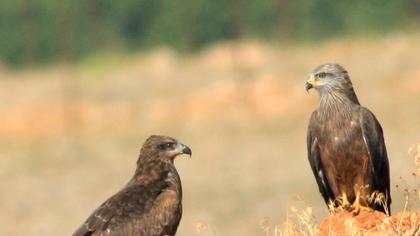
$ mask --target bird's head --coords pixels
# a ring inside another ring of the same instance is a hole
[[[171,162],[178,156],[184,154],[189,155],[191,158],[192,153],[191,149],[187,146],[181,143],[175,139],[171,137],[158,135],[152,135],[145,141],[140,151],[140,155],[138,163],[145,161],[160,160],[166,162],[170,161]]]
[[[305,88],[308,91],[313,88],[318,91],[321,96],[327,93],[343,91],[347,91],[348,89],[352,89],[352,84],[350,80],[349,76],[346,70],[339,64],[328,63],[319,66],[311,73],[308,80],[306,81]]]

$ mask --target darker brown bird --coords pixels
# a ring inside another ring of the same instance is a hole
[[[309,78],[306,84],[306,91],[314,87],[320,95],[320,107],[312,113],[309,124],[307,136],[307,142],[308,158],[320,191],[326,203],[335,207],[342,206],[346,209],[351,210],[356,214],[362,209],[370,208],[390,214],[390,206],[391,202],[389,166],[382,128],[373,113],[366,108],[361,106],[355,93],[347,71],[341,66],[337,64],[325,64],[316,68]]]
[[[191,149],[185,145],[170,137],[153,135],[146,140],[141,149],[137,164],[137,168],[132,178],[124,188],[100,205],[73,234],[73,236],[160,236],[167,235],[171,236],[175,235],[182,213],[182,191],[180,178],[174,165],[174,158],[182,154],[192,155]]]

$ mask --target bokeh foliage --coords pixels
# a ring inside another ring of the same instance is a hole
[[[131,50],[164,44],[186,52],[197,50],[213,42],[248,37],[259,38],[267,40],[305,41],[322,40],[330,37],[341,36],[380,34],[403,29],[416,24],[420,10],[420,2],[416,0],[395,0],[391,1],[373,0],[369,1],[361,0],[345,1],[323,0],[211,0],[117,0],[1,0],[0,5],[0,61],[13,65],[40,64],[58,61],[75,61],[93,52],[104,50]]]

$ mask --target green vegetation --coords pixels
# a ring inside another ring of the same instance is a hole
[[[93,52],[104,50],[128,50],[151,47],[164,44],[186,52],[195,51],[213,42],[248,37],[260,38],[266,40],[306,41],[319,40],[334,36],[341,36],[384,33],[407,28],[416,24],[420,10],[420,4],[415,0],[403,0],[387,1],[377,0],[367,1],[363,0],[345,1],[323,0],[262,0],[258,1],[248,0],[206,0],[123,0],[119,1],[107,0],[64,0],[60,1],[50,0],[1,0],[0,5],[0,61],[13,65],[40,64],[56,61],[75,61]]]

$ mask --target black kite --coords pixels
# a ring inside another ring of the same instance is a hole
[[[141,149],[137,164],[137,168],[133,177],[124,188],[107,200],[94,211],[88,218],[73,234],[73,236],[86,236],[90,235],[95,236],[152,236],[175,235],[182,213],[182,191],[180,178],[173,163],[175,157],[182,154],[187,154],[191,156],[191,149],[178,141],[170,137],[153,135],[146,140]]]
[[[312,113],[309,124],[307,136],[307,142],[308,158],[320,191],[326,203],[336,206],[340,202],[345,209],[352,209],[356,214],[362,209],[369,208],[390,213],[390,206],[391,202],[389,164],[381,126],[372,112],[360,105],[347,72],[343,67],[337,64],[325,64],[316,68],[306,83],[306,91],[314,87],[320,95],[320,107]],[[382,196],[382,203],[371,198],[381,199],[377,196]]]

